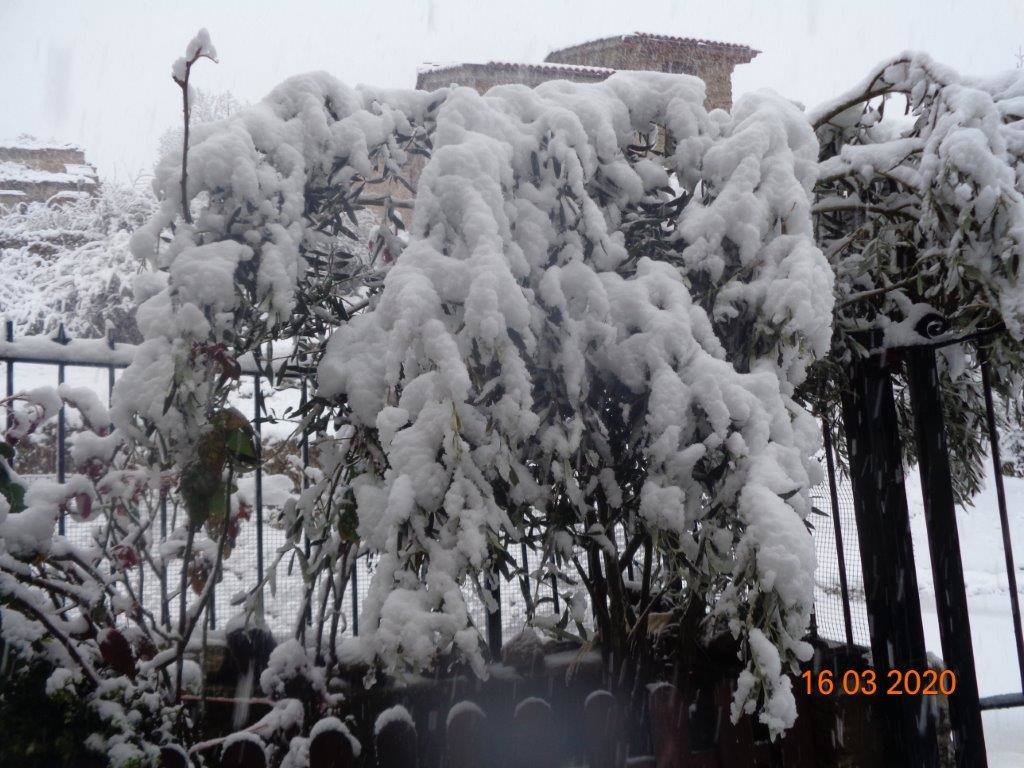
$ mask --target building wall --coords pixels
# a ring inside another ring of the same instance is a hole
[[[497,85],[520,84],[532,87],[553,80],[567,80],[575,82],[601,82],[617,70],[654,71],[695,75],[706,83],[706,109],[732,109],[732,72],[737,64],[750,62],[759,52],[746,46],[702,40],[636,33],[593,41],[551,52],[542,64],[516,63],[466,63],[444,66],[427,67],[418,71],[416,85],[419,90],[434,90],[454,84],[472,88],[482,93]],[[369,190],[374,195],[390,194],[393,199],[408,202],[413,196],[401,185],[381,184]],[[407,170],[409,179],[415,186],[425,161],[422,157],[416,155]],[[399,212],[407,225],[411,223],[411,212],[406,209]]]
[[[0,146],[0,162],[15,162],[42,171],[64,173],[66,165],[86,165],[84,151],[76,147],[44,148],[31,148],[15,146]]]
[[[98,181],[94,168],[87,163],[83,151],[77,147],[67,146],[48,147],[15,142],[10,145],[0,147],[0,204],[11,205],[24,202],[45,202],[63,195],[94,194],[98,188]]]
[[[599,82],[612,74],[612,70],[577,67],[560,67],[556,65],[491,63],[487,64],[462,64],[421,70],[418,74],[416,88],[423,90],[434,90],[454,84],[473,88],[482,94],[496,85],[520,84],[533,87],[552,80],[563,79],[578,82]]]
[[[719,108],[730,110],[732,105],[732,90],[731,77],[736,64],[750,62],[758,52],[745,46],[705,41],[637,34],[595,41],[552,52],[545,60],[549,62],[627,70],[668,72],[694,75],[704,80],[706,87],[705,106],[709,109]]]

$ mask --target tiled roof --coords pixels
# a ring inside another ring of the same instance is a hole
[[[688,38],[637,32],[629,34],[598,39],[552,51],[543,63],[529,63],[493,61],[485,63],[476,62],[428,63],[417,68],[417,87],[422,87],[431,81],[436,85],[437,81],[431,79],[435,74],[450,72],[455,76],[470,77],[484,75],[495,75],[502,72],[518,73],[525,78],[528,74],[539,75],[545,79],[556,79],[560,76],[574,80],[603,80],[615,72],[612,68],[563,63],[557,60],[560,55],[566,56],[584,53],[590,48],[602,46],[610,47],[620,42],[633,42],[644,39],[695,47],[700,47],[724,51],[738,59],[748,61],[761,52],[748,46],[694,38]]]
[[[498,62],[493,61],[485,63],[466,62],[437,64],[430,63],[422,65],[417,69],[418,74],[424,74],[469,68],[481,68],[490,71],[503,71],[524,70],[541,71],[548,74],[561,71],[567,74],[581,75],[592,74],[596,77],[607,77],[616,71],[608,68],[556,63],[532,63]]]
[[[733,51],[739,54],[744,54],[753,56],[762,52],[746,45],[704,39],[665,35],[641,32],[635,32],[628,34],[611,36],[592,40],[551,51],[547,58],[563,52],[587,47],[595,44],[617,40],[626,40],[630,38],[642,38],[706,47],[713,47]]]

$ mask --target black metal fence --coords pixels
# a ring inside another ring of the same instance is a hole
[[[989,359],[983,348],[980,360],[981,375],[986,408],[986,423],[990,444],[990,456],[993,467],[1005,567],[1007,578],[1011,616],[1013,623],[1015,649],[1020,680],[1020,692],[990,696],[981,699],[980,704],[982,710],[1024,706],[1024,627],[1022,621],[1012,540],[1002,473],[1002,465],[993,397]]]
[[[984,710],[1024,706],[1024,693],[1013,692],[982,697],[979,691],[976,659],[952,480],[952,464],[947,440],[942,387],[936,353],[941,347],[973,340],[976,345],[987,418],[987,428],[1002,538],[1017,663],[1024,692],[1024,649],[1015,569],[999,451],[999,441],[987,351],[987,341],[1003,331],[996,327],[958,339],[945,334],[945,321],[937,315],[935,340],[904,348],[883,348],[880,334],[864,333],[864,345],[880,351],[851,363],[849,388],[843,394],[842,410],[858,529],[859,548],[866,567],[863,571],[865,600],[870,627],[871,662],[878,679],[897,679],[907,671],[930,667],[915,559],[925,553],[914,551],[905,485],[902,441],[905,437],[896,408],[895,385],[899,382],[909,401],[917,466],[921,487],[926,537],[942,662],[953,674],[956,686],[947,696],[950,741],[956,765],[983,766],[987,764],[985,734],[981,715]],[[939,766],[936,713],[929,714],[915,696],[884,696],[879,699],[878,737],[895,764]]]
[[[823,639],[844,643],[848,646],[867,647],[870,643],[869,628],[864,600],[864,586],[853,492],[850,483],[837,473],[833,448],[828,430],[823,430],[824,437],[822,457],[825,473],[825,481],[813,489],[811,496],[815,512],[810,519],[817,557],[817,568],[815,576],[815,609],[812,632]]]
[[[275,524],[283,490],[298,490],[295,478],[267,472],[261,464],[252,474],[238,478],[239,490],[253,509],[251,521],[240,530],[234,549],[225,562],[223,579],[217,586],[209,616],[214,629],[232,618],[232,596],[263,580],[267,568],[275,570],[263,600],[266,623],[277,633],[291,633],[299,623],[304,584],[296,563],[276,555],[286,542],[285,532]],[[826,482],[812,490],[813,506],[822,513],[811,518],[818,561],[815,595],[815,622],[811,630],[824,639],[867,646],[868,630],[863,601],[863,585],[851,488],[829,471]],[[135,347],[108,339],[72,339],[61,329],[55,337],[28,336],[15,339],[12,322],[7,321],[0,347],[0,360],[5,366],[7,397],[23,389],[66,383],[89,387],[109,400],[118,374],[130,363]],[[310,382],[300,375],[292,389],[265,393],[262,373],[244,368],[242,388],[233,405],[251,416],[264,448],[288,439],[296,425],[287,419],[286,410],[305,402]],[[39,475],[64,481],[67,470],[66,440],[73,417],[62,410],[27,450],[29,467],[18,468],[30,482]],[[526,621],[528,603],[519,580],[498,585],[501,613],[488,619],[484,605],[473,593],[467,596],[476,625],[490,628],[492,645],[499,644],[520,630]],[[138,593],[145,605],[170,624],[168,593],[173,598],[180,580],[180,562],[158,572],[145,562],[138,566]],[[367,592],[371,574],[368,558],[358,559],[343,604],[343,634],[358,633],[358,609]],[[58,531],[80,545],[89,543],[101,522],[82,522],[61,516]],[[157,549],[178,524],[178,510],[164,502],[153,535]],[[303,474],[310,463],[308,434],[284,447],[297,452]],[[531,572],[540,567],[540,554],[523,548],[513,554],[519,564],[525,560]],[[543,586],[538,597],[552,598],[557,612],[559,596]]]

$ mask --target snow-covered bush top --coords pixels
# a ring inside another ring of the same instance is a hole
[[[312,73],[287,80],[261,102],[227,119],[195,127],[190,151],[188,188],[190,200],[203,193],[203,204],[192,226],[176,225],[170,242],[161,246],[159,237],[174,223],[180,211],[180,156],[167,155],[157,168],[154,186],[161,200],[160,212],[133,237],[134,253],[147,258],[158,268],[166,268],[181,257],[201,260],[202,247],[229,241],[237,244],[214,261],[251,261],[256,283],[251,287],[253,304],[279,319],[289,315],[300,270],[300,251],[317,238],[305,218],[312,204],[307,198],[314,187],[336,184],[344,188],[358,173],[363,183],[375,173],[372,155],[390,148],[400,163],[405,157],[394,135],[414,133],[412,120],[422,121],[433,106],[430,93],[407,95],[402,105],[409,115],[371,90],[350,90],[324,73]],[[230,310],[240,302],[234,291],[222,288],[215,297],[198,296],[173,280],[168,288],[178,305]]]
[[[815,439],[814,425],[788,399],[812,357],[829,349],[832,275],[811,237],[810,200],[818,144],[796,107],[769,92],[739,100],[733,116],[705,113],[703,88],[695,79],[653,74],[619,74],[598,85],[567,84],[453,91],[438,111],[432,155],[419,180],[410,242],[387,277],[379,302],[336,333],[319,368],[320,396],[345,399],[359,441],[379,443],[380,455],[352,450],[359,463],[349,482],[358,508],[359,537],[379,558],[361,620],[362,635],[347,646],[392,667],[428,665],[438,650],[452,644],[482,672],[484,658],[460,588],[467,580],[498,569],[502,552],[539,513],[545,552],[554,551],[559,533],[607,541],[615,526],[661,534],[664,550],[693,564],[686,580],[737,635],[761,625],[784,659],[760,654],[742,705],[764,696],[769,725],[779,730],[793,721],[792,699],[781,677],[788,663],[809,651],[801,642],[810,611],[814,554],[804,523]],[[649,257],[629,241],[647,211],[678,199],[682,210],[645,234],[668,242],[672,258]],[[636,137],[653,133],[660,126],[664,156],[635,150]]]
[[[1024,291],[1021,286],[1020,267],[1024,243],[1024,75],[1019,71],[988,79],[968,79],[918,53],[905,53],[879,64],[861,84],[810,113],[822,145],[817,212],[824,242],[840,276],[843,326],[852,329],[910,319],[908,306],[924,302],[947,318],[959,335],[1003,323],[1016,341],[1024,338]],[[906,344],[922,340],[910,324],[887,335],[891,345]],[[892,117],[891,96],[905,96],[905,116]],[[884,317],[873,321],[875,311]]]
[[[237,354],[292,331],[286,329],[311,258],[339,258],[331,235],[346,228],[332,214],[342,208],[351,215],[353,229],[359,225],[353,210],[361,207],[358,196],[369,179],[407,160],[401,142],[410,143],[439,98],[426,94],[406,94],[394,106],[370,90],[352,91],[321,72],[288,80],[258,104],[224,120],[194,126],[189,155],[186,207],[196,209],[192,222],[182,221],[181,153],[167,155],[157,167],[154,186],[160,201],[158,212],[132,238],[132,251],[158,270],[135,283],[139,327],[145,339],[138,364],[127,372],[114,415],[124,425],[138,417],[171,431],[190,436],[186,449],[200,428],[204,408],[195,405],[216,400],[210,373],[195,363],[195,345],[225,345]],[[169,391],[176,393],[171,402],[163,403]]]
[[[1021,279],[1021,258],[1024,245],[1024,72],[1019,70],[988,79],[963,77],[920,53],[904,53],[878,64],[860,84],[809,113],[821,143],[821,160],[814,212],[819,243],[835,269],[837,297],[835,355],[815,373],[814,392],[806,398],[825,414],[838,409],[838,395],[846,388],[847,362],[871,348],[912,346],[936,340],[978,339],[974,344],[943,347],[939,369],[954,487],[959,501],[968,505],[980,486],[987,449],[983,400],[975,345],[984,346],[996,392],[1009,406],[997,410],[1003,432],[1021,422],[1021,372],[1024,368],[1020,342],[1024,335],[1024,286]],[[916,460],[905,388],[899,386],[900,372],[894,369],[902,425],[905,462],[911,466]],[[838,434],[834,443],[843,454],[846,444]]]
[[[429,665],[439,650],[453,648],[483,674],[480,633],[471,621],[462,588],[501,569],[509,543],[527,534],[561,580],[582,547],[595,580],[602,555],[617,562],[613,532],[656,537],[658,559],[712,610],[706,631],[727,628],[740,639],[751,677],[736,706],[752,709],[759,700],[773,730],[791,725],[795,712],[783,672],[809,649],[803,644],[812,600],[813,548],[805,526],[816,441],[814,424],[790,399],[812,360],[829,349],[833,275],[812,237],[810,202],[819,145],[798,107],[767,91],[742,98],[731,115],[705,112],[703,85],[695,78],[655,74],[618,74],[601,83],[499,87],[482,96],[467,88],[428,93],[351,90],[321,72],[289,79],[257,105],[194,131],[183,207],[180,157],[169,157],[157,170],[158,213],[133,237],[133,250],[160,271],[137,282],[139,326],[147,341],[117,387],[113,418],[124,434],[140,438],[149,423],[185,463],[223,397],[217,348],[246,352],[278,334],[307,296],[302,282],[332,244],[324,200],[333,200],[333,220],[367,197],[366,184],[392,178],[414,147],[430,157],[419,178],[409,242],[388,241],[398,259],[378,300],[335,333],[319,367],[319,398],[339,404],[343,430],[322,483],[341,507],[355,510],[360,544],[376,556],[376,570],[360,623],[363,634],[344,648],[344,659],[377,660],[391,670]],[[780,655],[751,654],[745,640],[755,626]],[[610,644],[625,629],[598,620]],[[608,579],[622,581],[621,569],[606,566]]]

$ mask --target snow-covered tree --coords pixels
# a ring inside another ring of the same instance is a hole
[[[315,365],[328,334],[379,290],[381,264],[402,251],[401,224],[386,192],[365,190],[396,184],[402,167],[428,134],[420,125],[431,120],[436,105],[429,94],[409,94],[399,106],[390,106],[373,91],[351,92],[323,74],[313,74],[288,80],[262,102],[225,120],[191,127],[186,163],[181,149],[162,158],[153,184],[161,203],[153,218],[133,235],[132,250],[155,268],[135,282],[139,326],[144,338],[135,361],[117,384],[112,418],[126,439],[146,448],[161,466],[178,466],[189,518],[184,531],[184,560],[190,560],[190,542],[208,517],[205,500],[223,486],[222,461],[208,462],[208,446],[223,448],[220,426],[231,415],[226,401],[237,384],[240,357],[264,370],[271,383],[285,378],[286,364]],[[357,549],[334,498],[342,465],[332,458],[338,452],[328,444],[307,478],[309,487],[284,515],[292,547],[281,551],[267,569],[268,582],[284,556],[298,557],[307,581],[307,606],[319,582],[316,640],[333,650],[339,629],[340,606]],[[189,62],[214,55],[208,37],[200,34],[190,45],[184,63],[175,64],[175,80],[188,93]],[[313,400],[302,414],[309,429],[327,430],[334,416]],[[253,584],[244,610],[258,617],[264,584]],[[369,203],[391,215],[378,225],[365,213]],[[306,554],[302,538],[318,543]]]
[[[896,347],[943,339],[976,339],[991,360],[995,386],[1005,400],[1012,403],[1020,392],[1022,363],[1020,342],[1024,334],[1024,291],[1021,280],[1021,261],[1024,239],[1024,76],[1018,70],[990,79],[967,79],[921,54],[904,53],[877,66],[861,84],[810,113],[821,144],[821,160],[814,213],[820,242],[836,273],[837,298],[835,352],[817,371],[807,396],[828,411],[843,388],[850,356],[864,354],[869,346]],[[955,490],[965,502],[977,491],[985,454],[984,405],[977,368],[966,364],[978,356],[975,344],[945,348],[940,372],[953,460]],[[913,461],[912,426],[902,385],[898,387],[908,460]],[[1007,428],[1015,411],[1003,409],[1000,416]],[[864,334],[873,329],[879,338],[872,344]]]
[[[429,666],[438,650],[452,645],[483,673],[479,634],[471,624],[461,588],[470,579],[487,599],[486,581],[506,569],[511,543],[523,540],[546,555],[540,578],[554,576],[568,598],[582,583],[593,609],[609,673],[618,680],[656,592],[668,592],[681,615],[696,610],[704,637],[726,629],[739,639],[745,664],[735,706],[754,710],[777,732],[796,716],[785,671],[810,652],[803,641],[810,609],[814,554],[805,525],[816,441],[813,423],[790,399],[810,360],[828,349],[832,276],[811,237],[810,196],[817,145],[797,107],[766,92],[739,101],[733,115],[705,114],[699,80],[659,75],[615,75],[603,84],[496,88],[484,96],[460,88],[439,109],[432,156],[419,181],[410,240],[375,307],[335,333],[319,371],[320,395],[343,401],[351,413],[349,485],[362,541],[378,558],[358,637],[345,650],[393,669]],[[625,571],[641,547],[648,549],[639,604],[626,599]],[[571,619],[586,633],[576,599],[561,617],[538,614],[534,621],[563,629]]]
[[[295,509],[303,527],[336,518],[329,543],[313,556],[334,566],[342,590],[354,541],[376,558],[359,640],[343,647],[346,660],[379,661],[386,669],[423,668],[450,647],[483,673],[480,633],[470,619],[462,587],[486,584],[509,566],[509,543],[522,540],[545,553],[545,572],[570,594],[571,615],[535,618],[564,629],[571,617],[585,633],[580,596],[588,593],[612,675],[628,667],[628,647],[656,592],[670,593],[679,607],[707,606],[701,637],[727,630],[739,639],[746,667],[736,705],[752,710],[757,702],[774,731],[792,724],[794,711],[785,670],[810,651],[803,641],[811,604],[813,549],[804,523],[814,472],[815,428],[790,397],[814,357],[828,349],[832,275],[811,237],[810,192],[818,146],[798,108],[770,93],[740,101],[732,116],[705,113],[700,81],[672,76],[618,76],[601,85],[497,89],[484,98],[466,89],[433,94],[352,90],[319,73],[289,80],[258,105],[193,132],[184,202],[178,160],[172,157],[157,170],[161,210],[134,236],[133,247],[159,270],[141,286],[139,325],[147,341],[117,387],[114,421],[128,436],[141,441],[150,424],[188,476],[204,434],[223,407],[228,381],[221,358],[252,352],[281,335],[313,339],[339,325],[319,366],[318,411],[341,424],[318,478]],[[351,269],[333,245],[354,208],[367,204],[367,185],[394,182],[411,151],[431,155],[419,179],[408,246],[389,233],[377,235],[399,259],[365,313],[348,323]],[[623,574],[640,550],[648,554],[642,605],[627,601]]]
[[[230,91],[212,91],[194,87],[190,103],[190,124],[194,126],[217,121],[231,116],[244,106]],[[180,124],[166,130],[158,139],[158,158],[180,152],[182,145],[183,129]]]

